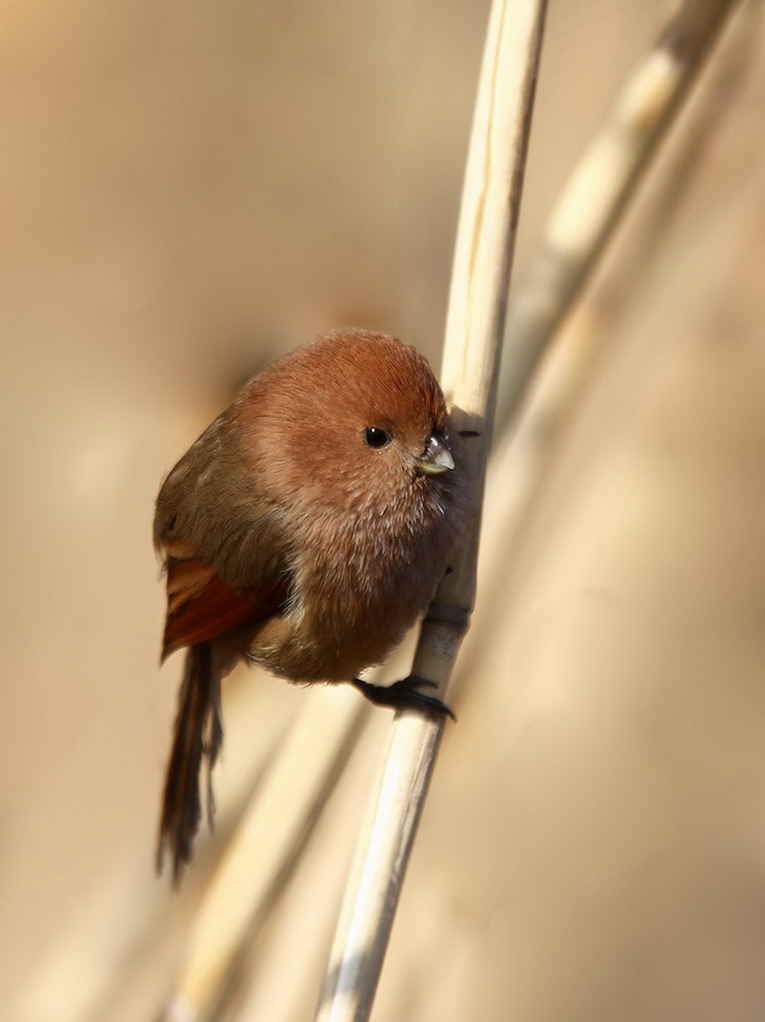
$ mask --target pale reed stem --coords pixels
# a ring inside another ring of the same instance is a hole
[[[511,304],[506,330],[505,359],[498,418],[502,422],[514,416],[529,380],[559,326],[591,276],[602,253],[624,215],[657,150],[720,32],[737,0],[684,0],[662,29],[653,48],[628,79],[602,127],[577,164],[550,216],[544,239]]]
[[[438,611],[424,623],[412,671],[437,683],[444,694],[474,599],[476,560],[486,458],[490,440],[510,272],[545,11],[545,0],[495,0],[491,11],[468,156],[452,278],[444,353],[443,379],[457,429],[476,431],[465,445],[473,482],[473,522],[461,545],[453,573],[442,583],[436,598]],[[363,1022],[371,1011],[404,874],[442,732],[442,723],[407,711],[396,718],[378,792],[362,832],[346,894],[317,1015],[320,1022]]]

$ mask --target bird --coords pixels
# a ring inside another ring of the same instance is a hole
[[[168,595],[161,659],[186,649],[172,745],[163,794],[157,853],[158,871],[169,853],[175,884],[190,860],[202,814],[201,771],[206,760],[208,824],[211,828],[214,808],[211,774],[222,746],[221,681],[239,661],[257,664],[292,683],[351,683],[375,704],[411,708],[436,717],[452,713],[441,701],[421,690],[432,682],[412,676],[387,687],[360,680],[362,670],[383,662],[407,629],[425,612],[445,571],[469,513],[469,483],[442,392],[426,360],[414,347],[388,335],[359,328],[331,330],[298,347],[254,376],[181,458],[162,483],[155,507],[154,542],[162,561]]]

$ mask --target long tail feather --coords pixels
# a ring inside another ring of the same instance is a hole
[[[182,685],[180,689],[173,744],[165,784],[157,852],[157,870],[161,873],[166,850],[172,858],[173,880],[177,886],[185,865],[192,857],[193,840],[198,830],[201,818],[200,774],[203,760],[207,760],[207,808],[208,822],[211,828],[214,811],[211,782],[211,774],[223,741],[223,734],[220,712],[220,673],[215,667],[211,643],[204,642],[187,649]]]

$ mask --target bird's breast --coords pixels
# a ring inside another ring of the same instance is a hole
[[[347,681],[367,667],[382,662],[428,604],[446,567],[445,545],[413,529],[395,530],[383,521],[361,516],[335,523],[318,517],[307,523],[301,543],[295,545],[302,552],[293,565],[293,585],[291,602],[283,616],[268,623],[255,637],[251,656],[275,673],[296,681]]]

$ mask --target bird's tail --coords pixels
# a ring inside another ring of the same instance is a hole
[[[157,870],[161,873],[166,850],[172,858],[173,880],[175,884],[179,882],[184,866],[191,858],[193,841],[199,827],[201,816],[200,774],[203,758],[207,760],[207,807],[208,823],[211,828],[214,808],[210,776],[222,744],[223,736],[220,712],[220,673],[214,661],[213,651],[209,642],[203,642],[187,649],[182,685],[180,689],[173,743],[164,790],[157,853]]]

